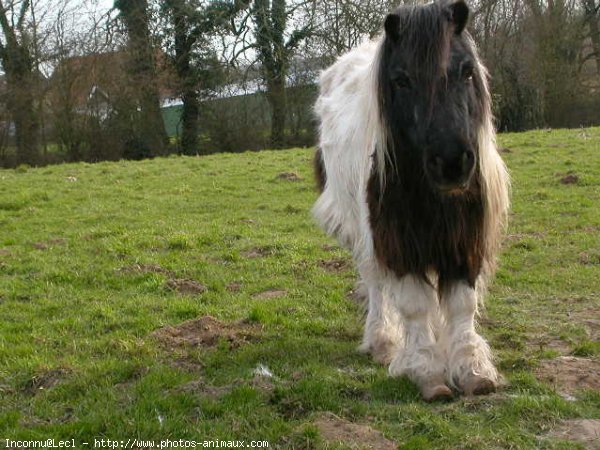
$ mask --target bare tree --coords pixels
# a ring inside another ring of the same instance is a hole
[[[316,22],[314,30],[309,39],[312,50],[327,62],[357,46],[366,39],[372,38],[377,34],[381,32],[383,19],[399,2],[391,0],[322,0],[315,3],[315,12]]]
[[[199,93],[206,85],[210,76],[209,71],[218,72],[219,68],[219,62],[210,48],[210,40],[218,30],[226,29],[232,31],[234,17],[243,9],[248,6],[248,2],[243,0],[213,2],[204,6],[197,0],[165,0],[162,6],[162,11],[170,25],[167,41],[171,41],[173,48],[173,60],[179,83],[179,91],[183,101],[181,146],[183,154],[194,154],[198,152],[198,136],[199,132],[198,119],[200,111],[199,98]]]
[[[286,92],[286,79],[290,65],[291,59],[300,43],[309,35],[313,27],[312,23],[308,22],[287,34],[288,21],[297,9],[298,5],[289,6],[285,0],[254,0],[252,14],[255,27],[255,48],[257,52],[267,90],[266,94],[271,108],[271,143],[274,148],[281,148],[285,143],[285,129],[287,109]]]
[[[0,61],[6,77],[7,99],[7,106],[15,126],[17,155],[17,163],[37,164],[39,157],[39,121],[35,104],[35,96],[36,76],[34,58],[32,54],[32,34],[27,21],[27,16],[32,5],[30,0],[14,0],[10,1],[0,0],[0,25],[4,36],[0,43]]]
[[[150,156],[164,153],[168,140],[160,110],[160,100],[158,92],[157,75],[155,60],[155,47],[151,39],[149,9],[147,0],[115,0],[115,6],[120,12],[120,17],[125,26],[128,38],[129,70],[133,89],[139,103],[139,116],[137,137],[139,144],[143,146],[142,152],[148,152]]]

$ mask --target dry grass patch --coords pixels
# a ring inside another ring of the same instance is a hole
[[[535,374],[538,379],[552,385],[559,393],[570,394],[581,389],[585,389],[600,390],[600,361],[593,359],[568,356],[563,356],[549,360],[542,360],[539,367],[535,369]]]
[[[384,436],[381,432],[368,425],[350,422],[333,414],[329,413],[312,423],[318,430],[321,438],[329,444],[334,445],[343,445],[353,449],[362,450],[368,449],[383,450],[396,450],[398,445]]]
[[[185,347],[192,347],[211,348],[215,347],[222,341],[227,342],[231,348],[236,348],[246,343],[258,340],[258,334],[261,326],[242,321],[231,323],[225,323],[211,316],[205,316],[200,318],[187,321],[175,326],[168,326],[155,331],[153,335],[168,348],[173,349]]]
[[[277,175],[277,178],[283,180],[295,182],[300,181],[303,179],[297,173],[293,172],[282,172]]]
[[[170,279],[166,282],[166,286],[170,289],[184,295],[196,295],[204,293],[209,289],[202,284],[195,280],[187,279]]]
[[[342,258],[335,258],[333,259],[321,260],[318,262],[318,266],[330,272],[341,272],[346,270],[351,267],[351,263],[348,259]]]
[[[24,391],[32,396],[41,391],[49,389],[59,384],[70,372],[70,371],[64,368],[56,368],[52,369],[45,369],[41,370],[30,379],[25,386]]]
[[[561,422],[558,427],[550,432],[546,437],[568,441],[571,441],[582,445],[587,449],[593,450],[600,449],[600,420],[596,419],[574,419]]]

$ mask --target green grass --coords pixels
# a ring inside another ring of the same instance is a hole
[[[481,330],[491,342],[509,386],[493,396],[435,404],[423,403],[410,381],[388,378],[385,369],[354,351],[361,337],[361,312],[346,296],[356,280],[351,264],[336,273],[324,266],[323,261],[351,258],[316,228],[308,212],[316,196],[311,175],[311,149],[198,157],[173,157],[149,161],[67,165],[0,171],[0,448],[6,439],[125,439],[268,440],[273,448],[331,448],[311,423],[327,411],[353,422],[370,425],[404,448],[573,448],[573,444],[542,438],[557,422],[569,418],[600,418],[600,392],[578,392],[568,401],[532,374],[542,359],[560,354],[547,343],[558,342],[572,355],[598,359],[600,348],[583,321],[600,317],[600,128],[581,130],[538,131],[500,136],[513,181],[513,210],[496,280],[488,297]],[[223,341],[212,349],[167,348],[151,335],[156,329],[209,314],[227,323],[245,319],[260,329],[258,338],[240,346]],[[181,295],[166,285],[170,278],[197,280],[209,289],[199,295]],[[262,363],[275,375],[266,389],[254,380],[253,370]],[[298,182],[277,178],[281,172],[294,172],[302,178]],[[284,291],[283,295],[263,299],[256,295],[272,289]],[[579,177],[576,184],[561,184],[560,179],[571,172]],[[135,270],[150,263],[161,270]]]

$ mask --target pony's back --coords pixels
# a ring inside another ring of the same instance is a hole
[[[322,73],[320,79],[320,93],[314,109],[320,122],[319,150],[317,157],[318,172],[323,183],[323,191],[313,209],[313,214],[328,233],[337,236],[341,243],[351,250],[356,251],[356,245],[360,242],[361,225],[365,225],[367,211],[364,200],[365,190],[371,166],[370,157],[373,152],[376,138],[374,129],[377,123],[376,99],[373,95],[373,87],[375,70],[374,66],[380,42],[373,41],[364,44],[340,57],[333,65]]]

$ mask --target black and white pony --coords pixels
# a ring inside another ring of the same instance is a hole
[[[507,171],[496,149],[486,71],[479,58],[473,40],[464,29],[470,12],[463,0],[445,1],[422,6],[401,7],[385,18],[385,35],[340,57],[334,65],[322,73],[316,111],[320,119],[320,144],[314,161],[321,192],[312,212],[326,231],[352,251],[361,279],[368,291],[368,311],[361,349],[388,366],[392,376],[406,375],[417,383],[425,400],[452,396],[451,387],[468,395],[489,393],[497,387],[499,376],[493,364],[489,346],[475,330],[475,319],[487,280],[492,273],[509,205],[509,183]]]

